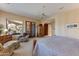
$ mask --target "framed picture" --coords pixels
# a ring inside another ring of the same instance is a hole
[[[6,20],[6,28],[7,28],[9,33],[22,33],[23,31],[23,23],[21,22],[22,23],[18,22],[9,20]]]
[[[78,28],[78,23],[75,23],[71,24],[67,24],[66,27],[67,29]]]

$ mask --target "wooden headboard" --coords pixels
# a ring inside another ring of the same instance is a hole
[[[5,43],[11,40],[12,40],[12,35],[2,35],[4,36],[0,36],[0,43],[4,44]]]

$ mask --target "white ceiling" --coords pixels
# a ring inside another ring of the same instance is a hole
[[[73,4],[69,3],[70,4],[66,3],[0,3],[0,10],[7,11],[5,12],[10,12],[18,15],[32,17],[33,18],[40,19],[42,15],[41,15],[43,10],[43,6],[45,6],[45,14],[48,16],[46,17],[50,17],[60,12],[65,11],[72,9],[77,8],[79,7],[79,4],[74,3],[76,4],[72,3]],[[64,8],[63,9],[63,7],[64,7]]]

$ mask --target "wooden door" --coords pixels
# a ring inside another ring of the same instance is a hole
[[[44,25],[40,24],[38,26],[38,37],[42,37],[43,35],[43,26]]]
[[[46,22],[44,25],[44,35],[48,35],[48,24]]]
[[[26,33],[30,35],[30,37],[35,37],[36,32],[35,28],[36,30],[35,22],[26,21]]]
[[[30,35],[31,37],[32,31],[32,22],[28,21],[26,21],[26,33]]]

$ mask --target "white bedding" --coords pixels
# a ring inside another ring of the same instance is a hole
[[[39,56],[79,56],[79,40],[78,39],[74,39],[65,37],[57,36],[53,36],[51,37],[41,38],[41,39],[37,41],[37,43],[33,52],[34,55]]]

